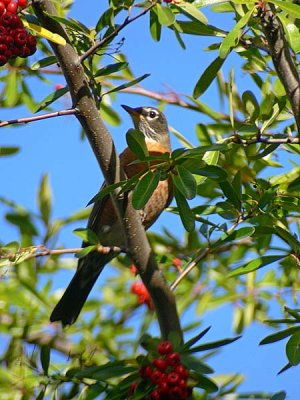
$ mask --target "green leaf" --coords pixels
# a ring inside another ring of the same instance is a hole
[[[102,95],[102,97],[105,95],[110,94],[108,93],[118,92],[129,87],[133,86],[143,80],[150,76],[150,74],[145,74],[141,76],[140,77],[135,79],[131,81],[116,87],[106,92]]]
[[[229,112],[230,122],[233,129],[234,131],[235,129],[234,110],[233,96],[234,84],[234,69],[232,68],[230,72],[229,79],[228,88],[228,92]]]
[[[114,362],[109,362],[100,366],[94,366],[83,368],[76,368],[68,370],[66,374],[67,377],[73,377],[81,379],[83,378],[94,379],[101,381],[106,381],[106,380],[128,374],[132,372],[136,371],[136,366],[130,366],[126,365],[125,361],[116,361]]]
[[[48,371],[50,362],[50,351],[51,349],[49,345],[44,345],[40,347],[42,348],[41,349],[40,358],[42,367],[45,375],[48,375]]]
[[[52,65],[55,63],[57,63],[57,58],[54,56],[49,56],[33,63],[31,67],[32,70],[37,70],[41,68],[48,67],[46,66]]]
[[[286,257],[288,255],[284,254],[282,255],[277,255],[263,256],[246,263],[239,267],[233,270],[228,274],[227,275],[228,278],[249,273],[257,270],[265,266],[280,260]]]
[[[194,4],[186,2],[181,2],[177,4],[176,3],[176,8],[182,11],[182,13],[204,24],[207,24],[208,22],[207,18],[206,17]]]
[[[226,36],[226,32],[214,26],[201,23],[198,21],[176,21],[176,23],[182,31],[182,32],[190,35],[209,36],[224,37]]]
[[[150,10],[150,32],[153,39],[154,40],[158,42],[160,41],[161,35],[161,25],[159,22],[157,14],[152,10]]]
[[[0,145],[0,157],[5,156],[13,155],[14,154],[18,153],[20,149],[17,147],[12,146],[8,147],[1,147]]]
[[[19,98],[18,81],[18,76],[17,71],[13,69],[8,72],[6,79],[6,85],[4,91],[4,97],[5,105],[8,107],[14,107],[17,103]]]
[[[39,189],[38,196],[38,204],[42,219],[46,226],[47,225],[49,224],[52,206],[52,193],[49,181],[48,175],[46,173],[42,178]]]
[[[219,185],[224,194],[231,203],[239,210],[240,210],[241,206],[241,201],[237,193],[234,188],[228,180],[219,182]]]
[[[299,30],[299,28],[291,21],[280,13],[275,14],[280,20],[282,24],[287,38],[290,46],[292,49],[296,54],[300,52]]]
[[[159,23],[164,26],[168,26],[172,25],[175,21],[175,16],[171,10],[170,8],[163,6],[158,3],[157,3],[155,7],[154,6],[153,11],[157,13]]]
[[[126,138],[127,144],[130,150],[139,157],[140,160],[142,160],[149,155],[149,153],[146,145],[145,138],[144,134],[138,130],[134,129],[129,129],[126,134]]]
[[[259,344],[262,345],[273,343],[284,339],[294,334],[295,333],[300,333],[300,327],[296,326],[283,330],[270,335],[269,335],[262,340]]]
[[[190,199],[194,198],[196,196],[197,188],[197,184],[195,179],[192,173],[184,167],[180,165],[177,165],[174,170],[174,172],[172,175],[173,183],[185,198]]]
[[[98,236],[94,232],[89,229],[83,228],[78,228],[72,231],[77,236],[84,240],[83,241],[88,243],[91,244],[99,244],[99,240]]]
[[[185,343],[183,348],[184,350],[188,350],[189,349],[203,337],[206,335],[211,328],[210,326],[202,331],[197,335],[189,340]]]
[[[211,245],[211,249],[215,249],[227,243],[240,240],[246,238],[251,237],[255,231],[255,228],[250,226],[246,226],[248,227],[243,227],[239,229],[233,231],[228,234],[225,234],[221,236],[221,238]]]
[[[269,2],[274,4],[281,8],[282,10],[286,12],[292,16],[297,17],[295,18],[300,19],[300,6],[296,4],[291,3],[286,1],[274,0],[269,0]]]
[[[282,391],[278,392],[273,395],[272,396],[270,399],[271,400],[285,400],[286,398],[286,392]]]
[[[40,102],[36,111],[35,111],[36,113],[42,110],[47,107],[55,101],[70,91],[67,85],[66,87],[56,90],[52,93],[48,95]]]
[[[159,182],[160,177],[160,173],[158,172],[152,173],[154,172],[149,171],[140,179],[135,188],[132,194],[132,204],[135,209],[139,210],[143,208],[146,204],[150,198],[157,186]]]
[[[202,95],[208,88],[213,81],[215,79],[218,72],[221,68],[225,60],[219,57],[217,57],[205,70],[201,76],[196,84],[193,92],[193,96],[195,99]]]
[[[292,335],[288,341],[286,347],[286,354],[290,364],[294,366],[299,364],[300,362],[300,332],[297,332]]]
[[[193,231],[195,228],[195,218],[193,213],[190,208],[186,199],[176,187],[174,187],[174,194],[176,201],[180,217],[182,222],[185,229],[189,232]]]
[[[80,251],[75,254],[75,257],[79,259],[79,258],[83,258],[84,257],[88,254],[95,250],[97,250],[97,246],[99,245],[90,245],[92,246],[87,246],[82,248]]]
[[[219,56],[221,59],[225,59],[229,53],[232,47],[235,47],[238,41],[238,40],[242,33],[242,30],[244,27],[248,22],[256,8],[255,6],[247,12],[237,23],[234,27],[228,34],[222,42],[219,49]]]
[[[299,242],[290,232],[283,228],[278,226],[274,226],[273,228],[276,234],[284,241],[297,253],[299,252],[300,244]]]
[[[36,34],[39,36],[43,37],[46,39],[59,45],[65,46],[66,45],[66,41],[63,37],[44,28],[39,25],[29,22],[29,18],[27,18],[27,15],[25,16],[26,20],[23,19],[23,23],[25,27],[30,29],[31,30]]]
[[[188,352],[191,353],[193,353],[203,351],[212,350],[232,343],[241,338],[241,336],[237,336],[239,337],[224,339],[217,341],[209,343],[208,343],[190,348]]]
[[[111,64],[110,64],[102,68],[95,73],[94,76],[96,78],[100,76],[105,76],[118,72],[123,69],[127,67],[129,65],[128,62],[117,62],[119,63]]]
[[[245,108],[250,118],[251,123],[252,122],[256,120],[258,118],[260,111],[259,105],[257,100],[253,92],[249,90],[247,90],[242,94],[242,98],[244,105]]]

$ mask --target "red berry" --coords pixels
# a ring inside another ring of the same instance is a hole
[[[186,380],[188,378],[189,374],[189,371],[182,365],[180,364],[175,366],[174,371],[179,374],[181,378]]]
[[[176,386],[171,388],[170,389],[168,393],[168,398],[171,400],[182,400],[186,399],[186,397],[183,390],[179,387]]]
[[[143,284],[139,282],[134,282],[131,287],[131,292],[138,295],[142,293],[143,289],[143,287],[142,289]]]
[[[137,388],[138,384],[139,383],[135,382],[130,385],[130,386],[128,395],[130,396],[134,394]]]
[[[167,381],[169,385],[173,386],[177,385],[178,381],[179,383],[180,378],[179,374],[178,374],[175,372],[170,372],[167,376]]]
[[[164,380],[163,382],[162,380],[159,384],[158,391],[163,394],[168,392],[169,391],[169,387],[168,383]]]
[[[37,42],[36,37],[30,34],[29,34],[27,38],[27,45],[30,47],[35,47]]]
[[[4,55],[0,55],[0,66],[2,66],[6,64],[7,62],[7,60],[5,56]]]
[[[160,382],[162,373],[158,370],[154,370],[152,373],[151,377],[151,381],[156,384],[158,384]]]
[[[4,52],[8,49],[6,44],[2,44],[1,42],[0,47],[0,52],[1,54],[6,53]]]
[[[184,379],[180,379],[178,382],[177,386],[184,390],[186,389],[187,385],[187,381]]]
[[[10,0],[2,0],[6,7],[11,1],[12,0]]]
[[[161,359],[154,359],[153,361],[153,365],[156,366],[154,367],[161,371],[165,371],[168,365],[165,360]]]
[[[23,28],[23,26],[24,26],[22,21],[18,15],[14,14],[12,16],[11,26],[14,28]]]
[[[16,14],[18,6],[18,3],[14,1],[12,1],[7,5],[6,10],[7,8],[7,12],[9,12],[13,14]]]
[[[168,341],[163,341],[158,345],[157,350],[159,354],[164,355],[171,353],[173,351],[173,347],[171,343]]]
[[[158,390],[154,390],[151,394],[151,400],[159,400],[161,399],[160,392],[159,394]]]
[[[151,378],[153,371],[150,366],[146,366],[145,369],[145,377],[149,377],[151,380]]]
[[[166,359],[167,364],[170,366],[174,366],[180,363],[180,357],[179,353],[173,352],[167,355],[165,361]]]
[[[0,35],[2,35],[7,34],[7,30],[4,26],[0,25]]]
[[[13,52],[9,49],[7,50],[6,50],[4,54],[7,59],[9,59],[13,57]]]
[[[6,8],[4,3],[2,2],[4,1],[0,1],[0,16],[3,14]]]
[[[10,35],[6,35],[5,38],[5,43],[9,46],[13,46],[14,44],[14,38]]]
[[[32,53],[31,54],[31,49],[26,45],[22,48],[20,56],[21,58],[25,58],[31,55]]]
[[[21,47],[28,43],[27,42],[28,33],[24,30],[24,32],[17,33],[14,37],[14,39],[16,46],[20,46]]]
[[[27,0],[18,0],[18,4],[22,9],[26,7],[27,5]]]
[[[129,268],[130,268],[130,272],[131,271],[133,275],[137,275],[137,267],[133,264],[131,264]]]
[[[182,263],[182,260],[180,258],[176,257],[175,257],[172,262],[175,267],[177,268],[181,267]]]
[[[15,15],[9,12],[7,12],[1,16],[0,20],[0,24],[6,26],[11,26],[11,24],[13,20],[13,15]]]

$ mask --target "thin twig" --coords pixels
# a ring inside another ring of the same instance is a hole
[[[125,28],[128,25],[144,15],[157,4],[157,0],[147,7],[141,12],[135,16],[131,18],[128,15],[125,19],[122,24],[117,27],[114,31],[107,36],[101,40],[98,41],[82,55],[81,55],[79,59],[81,63],[87,58],[94,54],[97,50],[103,47],[119,34],[119,32]]]
[[[27,123],[38,121],[51,118],[62,116],[72,115],[76,114],[77,110],[74,108],[70,109],[54,112],[40,115],[36,116],[26,117],[15,119],[3,121],[0,122],[0,127],[3,127],[9,125]]]
[[[273,144],[300,144],[300,139],[297,137],[290,136],[282,138],[273,138],[258,136],[254,137],[256,138],[244,139],[238,135],[234,135],[226,139],[227,142],[232,142],[245,145],[249,145],[258,143]]]

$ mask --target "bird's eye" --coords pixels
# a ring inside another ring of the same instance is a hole
[[[149,113],[150,118],[152,118],[152,119],[156,117],[157,116],[157,112],[153,110],[152,109]]]

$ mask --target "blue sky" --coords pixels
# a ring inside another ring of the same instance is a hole
[[[1,159],[0,177],[2,194],[9,199],[17,200],[26,207],[36,210],[36,195],[42,174],[49,173],[54,195],[53,217],[64,217],[83,207],[98,189],[102,181],[97,164],[87,141],[81,142],[79,135],[79,126],[74,117],[63,117],[14,128],[1,129],[1,145],[19,145],[22,150],[18,155]],[[147,73],[152,73],[150,77],[142,83],[149,90],[164,90],[166,86],[180,93],[191,94],[197,79],[216,54],[202,51],[211,43],[210,39],[199,37],[184,37],[187,48],[185,51],[180,48],[171,31],[164,29],[161,42],[157,44],[150,38],[148,17],[146,16],[124,30],[117,39],[126,38],[122,51],[127,54],[133,73],[137,76]],[[294,368],[278,377],[276,373],[286,362],[283,343],[262,347],[258,346],[259,341],[272,330],[256,323],[244,333],[243,338],[225,349],[212,360],[212,365],[218,373],[240,372],[246,374],[246,380],[242,387],[243,390],[288,391],[288,400],[297,400],[299,396],[299,368]],[[125,145],[125,133],[131,126],[130,118],[119,106],[124,103],[131,106],[154,105],[153,101],[136,96],[119,94],[113,106],[122,118],[121,126],[111,129],[118,149],[122,150]],[[169,123],[187,137],[192,143],[197,144],[194,132],[195,124],[206,120],[199,114],[169,106],[166,112]],[[205,314],[203,326],[214,326],[206,339],[210,341],[233,335],[231,327],[232,308],[227,306],[219,310]],[[90,26],[95,24],[106,3],[96,0],[89,0],[86,7],[81,1],[76,2],[71,15]],[[251,84],[250,78],[237,68],[238,57],[232,56],[225,65],[223,74],[227,77],[231,67],[235,64],[239,89],[246,90]],[[205,9],[211,23],[219,26],[225,30],[234,25],[227,14],[218,17]],[[13,227],[4,224],[2,217],[4,209],[0,204],[0,231],[7,241],[14,240],[16,233]],[[216,89],[212,86],[201,99],[215,109],[220,110]],[[13,110],[0,110],[0,120],[30,115],[23,107]],[[65,230],[61,239],[68,247],[79,246],[79,239],[72,234],[72,229]],[[33,83],[34,94],[41,99],[54,88]],[[165,214],[153,228],[158,230],[162,226],[179,221],[176,217]],[[68,99],[64,99],[58,103],[58,109],[68,107]],[[174,148],[181,146],[173,136],[172,143]],[[274,316],[279,317],[282,312],[274,307]],[[58,77],[56,82],[64,84],[63,78]]]

